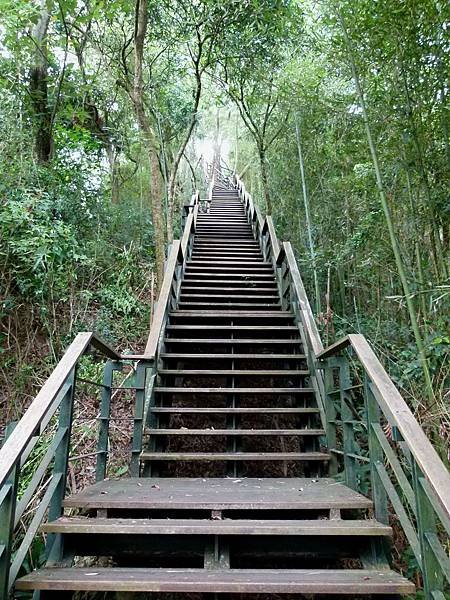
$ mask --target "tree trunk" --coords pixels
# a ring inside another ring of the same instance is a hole
[[[148,0],[136,0],[135,11],[134,63],[134,80],[131,95],[135,114],[145,143],[150,165],[152,184],[151,207],[154,236],[157,283],[157,290],[159,290],[162,283],[164,270],[165,250],[164,222],[162,209],[161,178],[158,159],[156,138],[145,110],[143,95],[143,78],[142,71],[144,46],[148,20]]]
[[[117,154],[115,146],[111,143],[107,143],[105,147],[110,169],[110,172],[111,200],[113,204],[118,204],[120,197],[120,184],[118,174]]]
[[[171,169],[168,187],[168,201],[166,221],[167,225],[167,238],[169,244],[173,241],[173,223],[174,211],[175,189],[176,179],[180,162],[191,136],[197,121],[197,115],[201,94],[202,85],[201,78],[197,65],[196,80],[196,88],[194,100],[194,104],[190,123],[183,140],[176,155]]]
[[[306,223],[308,238],[309,249],[312,267],[315,293],[315,304],[316,314],[320,314],[321,310],[320,291],[318,277],[314,244],[312,232],[312,226],[311,222],[309,200],[307,192],[307,188],[304,167],[299,125],[297,115],[295,119],[297,146],[299,161],[302,186]]]
[[[262,183],[263,187],[263,191],[266,207],[266,211],[267,215],[272,215],[272,206],[270,194],[269,182],[268,178],[266,157],[264,148],[258,147],[258,152],[260,164],[261,176]]]
[[[34,60],[30,70],[30,94],[35,124],[35,141],[34,148],[36,157],[39,162],[44,164],[48,162],[51,157],[53,144],[52,137],[52,118],[50,109],[48,103],[48,63],[47,34],[50,17],[50,12],[47,0],[41,0],[40,15],[38,21],[32,30],[31,34],[34,44]]]

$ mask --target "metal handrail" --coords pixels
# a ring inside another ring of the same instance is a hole
[[[154,377],[157,359],[162,343],[162,336],[170,309],[176,305],[184,269],[191,252],[199,205],[199,192],[194,193],[191,200],[189,213],[183,225],[182,240],[175,240],[171,246],[156,309],[154,313],[146,348],[144,354],[121,355],[92,332],[79,333],[75,338],[19,422],[13,427],[8,428],[6,438],[0,452],[0,599],[7,598],[41,523],[48,512],[48,519],[53,520],[60,516],[65,493],[74,407],[74,397],[77,379],[76,373],[78,364],[91,346],[108,360],[105,365],[102,383],[92,382],[102,390],[100,403],[97,448],[96,481],[105,479],[109,447],[109,425],[114,372],[121,371],[125,362],[133,361],[134,384],[122,389],[134,389],[136,394],[133,418],[134,423],[131,454],[130,475],[139,475],[139,456],[142,450],[143,431],[149,414],[148,409],[152,402]],[[41,438],[41,435],[59,409],[57,428],[25,491],[18,501],[19,476],[20,470]],[[13,534],[31,499],[39,492],[41,481],[51,467],[52,475],[26,532],[15,555],[11,561]],[[61,546],[55,541],[55,536],[48,536],[45,555],[51,560],[60,561]]]
[[[54,400],[63,400],[58,395],[73,370],[90,345],[94,347],[108,358],[120,359],[120,354],[115,351],[92,332],[82,332],[77,335],[31,404],[15,427],[13,431],[5,441],[0,451],[0,487],[4,484],[13,469],[26,449],[31,439],[45,419],[45,425],[60,405]]]
[[[370,380],[380,406],[391,424],[395,424],[403,439],[424,475],[441,507],[450,520],[450,474],[443,463],[403,398],[364,336],[360,334],[350,334],[320,352],[317,357],[320,361],[341,354],[343,350],[349,347],[353,349]]]
[[[370,463],[373,498],[377,519],[388,522],[388,498],[394,508],[413,550],[422,573],[427,598],[443,598],[444,578],[450,585],[450,561],[439,541],[438,531],[440,527],[450,535],[450,475],[428,438],[363,335],[350,335],[324,349],[293,252],[291,243],[279,244],[271,216],[263,217],[239,177],[234,173],[233,182],[241,197],[256,238],[260,240],[265,258],[271,260],[276,270],[279,289],[283,307],[291,306],[298,319],[302,340],[306,351],[308,363],[330,449],[334,456],[331,466],[337,468],[337,458],[343,459],[345,482],[357,490],[358,486],[354,465],[357,461]],[[367,422],[363,425],[369,441],[369,456],[364,456],[355,438],[354,427],[355,416],[351,409],[351,389],[363,388]],[[350,380],[350,362],[341,354],[351,348],[364,369],[365,386],[352,386]],[[408,478],[379,421],[382,413],[405,455],[411,473]],[[416,529],[409,518],[397,491],[384,464],[388,465],[415,516]],[[337,449],[336,424],[346,425],[341,434],[343,450]],[[336,410],[334,375],[336,370],[339,374],[339,406]],[[341,412],[339,420],[337,410]]]
[[[82,332],[77,335],[18,423],[7,428],[6,436],[0,452],[0,598],[6,598],[10,591],[42,521],[48,511],[49,518],[55,518],[60,515],[62,500],[65,493],[76,382],[76,371],[80,360],[92,346],[106,358],[115,362],[120,359],[120,355],[93,332]],[[59,414],[56,431],[19,501],[18,496],[20,470],[28,459],[41,438],[42,434],[58,410]],[[39,485],[53,462],[52,475],[27,530],[12,560],[11,561],[13,535],[30,501],[39,491]],[[55,549],[54,538],[47,546],[48,556]]]

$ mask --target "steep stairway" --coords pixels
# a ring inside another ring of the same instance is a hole
[[[164,334],[141,460],[141,477],[102,481],[64,500],[65,515],[44,525],[44,531],[58,540],[64,560],[49,558],[47,566],[17,580],[17,590],[41,590],[41,597],[70,597],[73,591],[262,594],[264,598],[285,594],[312,597],[394,597],[414,593],[414,585],[390,569],[388,559],[391,528],[374,519],[372,501],[326,475],[330,458],[320,412],[309,377],[304,348],[292,313],[282,309],[274,268],[258,244],[237,191],[222,184],[215,187],[210,208],[198,215],[192,252],[181,283],[178,305],[170,312]],[[82,557],[96,557],[103,560],[87,568]]]

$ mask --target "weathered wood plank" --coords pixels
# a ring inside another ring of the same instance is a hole
[[[146,434],[153,435],[164,436],[168,435],[183,436],[321,436],[325,434],[324,429],[189,429],[185,428],[173,429],[161,429],[150,429],[146,430]]]
[[[142,452],[140,456],[142,461],[242,461],[294,461],[292,462],[327,461],[330,459],[330,454],[319,452],[220,452],[215,453],[199,452]]]
[[[168,302],[170,296],[174,273],[177,265],[180,248],[180,240],[174,240],[168,259],[163,281],[160,292],[157,305],[152,322],[144,354],[149,357],[154,357],[156,353],[159,339],[163,325]]]
[[[255,414],[315,414],[319,413],[318,408],[312,407],[285,408],[275,407],[230,407],[222,408],[186,407],[180,407],[173,406],[169,407],[152,407],[152,412],[156,413],[177,414]]]
[[[232,354],[230,353],[216,353],[212,354],[208,352],[202,353],[176,353],[161,353],[162,358],[205,358],[206,355],[210,359],[220,359],[224,358],[229,359],[250,359],[261,360],[265,359],[276,360],[305,360],[305,354],[269,354],[241,353]]]
[[[231,369],[204,370],[194,369],[161,369],[157,372],[161,375],[171,375],[184,377],[197,376],[208,376],[212,377],[219,376],[246,376],[251,377],[255,376],[274,377],[285,377],[287,378],[295,376],[309,376],[309,370],[284,369],[274,370],[253,370]]]
[[[221,520],[203,519],[159,519],[63,517],[55,521],[45,524],[41,529],[47,533],[82,534],[140,535],[273,535],[304,536],[314,535],[327,537],[332,536],[392,536],[392,528],[373,520],[348,520],[332,519],[295,520],[226,519]]]
[[[323,350],[323,346],[306,293],[295,258],[291,244],[288,242],[284,242],[283,246],[285,251],[293,286],[299,301],[302,314],[302,319],[304,327],[310,340],[313,351],[316,356]]]
[[[193,394],[247,394],[270,395],[288,395],[309,394],[314,393],[314,389],[309,387],[295,388],[256,387],[232,387],[228,388],[224,387],[155,387],[154,389],[155,393],[166,394],[176,394],[180,393]]]
[[[348,595],[371,594],[403,594],[414,593],[414,585],[404,578],[391,570],[378,571],[372,570],[313,570],[292,570],[206,569],[102,568],[87,569],[51,568],[36,571],[17,581],[17,589],[25,590],[30,589],[102,591],[157,592],[182,592],[261,593],[344,594]]]
[[[247,478],[126,478],[118,480],[107,480],[88,487],[77,494],[65,499],[63,506],[85,508],[128,508],[145,509],[160,508],[224,510],[245,509],[316,510],[334,508],[367,508],[372,506],[372,502],[360,494],[329,478],[314,479],[308,478],[271,478],[267,479]]]
[[[299,346],[302,341],[298,338],[281,339],[269,338],[236,338],[232,339],[228,338],[181,338],[165,337],[165,343],[174,344],[199,344],[228,345],[260,345],[258,344],[268,345]]]

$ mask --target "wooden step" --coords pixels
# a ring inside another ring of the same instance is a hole
[[[252,234],[246,239],[241,241],[241,243],[239,246],[230,244],[227,240],[220,239],[216,241],[209,238],[205,240],[201,240],[202,236],[194,234],[194,247],[200,247],[202,246],[210,248],[211,247],[215,247],[223,249],[244,250],[249,248],[254,249],[260,249],[260,244],[258,240]]]
[[[216,353],[212,354],[208,352],[202,353],[167,353],[165,352],[160,354],[160,357],[164,359],[168,358],[173,359],[204,359],[206,358],[211,360],[216,359],[231,359],[262,360],[266,359],[275,360],[305,360],[307,355],[301,354],[269,354],[229,353]]]
[[[209,287],[209,286],[200,288],[190,285],[190,283],[183,283],[181,287],[181,292],[185,294],[195,294],[201,290],[203,296],[210,293],[213,295],[218,292],[225,294],[236,293],[241,294],[245,291],[251,291],[253,295],[264,295],[268,294],[273,295],[278,295],[278,291],[275,282],[272,287],[251,287],[247,286],[235,287]]]
[[[252,332],[257,331],[267,332],[274,331],[272,332],[284,331],[288,333],[298,334],[298,326],[283,326],[245,325],[198,325],[166,325],[166,331],[209,331],[229,331],[230,333],[246,331]]]
[[[276,283],[273,272],[261,273],[252,275],[235,273],[220,273],[208,274],[206,275],[202,273],[185,273],[183,280],[183,285],[194,285],[201,288],[206,285],[211,286],[218,286],[226,284],[242,286],[242,289],[249,290],[254,286],[261,285],[271,285]]]
[[[252,266],[249,265],[245,266],[230,266],[232,265],[223,266],[219,263],[210,264],[210,266],[193,263],[186,264],[186,275],[206,275],[208,279],[216,277],[218,273],[226,274],[228,280],[232,275],[238,275],[243,277],[252,278],[257,275],[273,275],[273,268],[263,264],[256,264]]]
[[[262,258],[263,254],[260,249],[256,247],[254,249],[253,247],[241,249],[233,249],[222,247],[224,248],[198,247],[193,246],[193,254],[204,254],[210,256],[220,256],[241,257],[254,256]]]
[[[181,310],[191,310],[198,309],[198,310],[215,308],[220,309],[230,309],[232,308],[237,311],[246,308],[256,311],[263,311],[271,308],[275,308],[280,305],[274,302],[272,303],[236,303],[231,300],[227,302],[212,301],[210,302],[179,302],[177,307]]]
[[[221,461],[225,462],[232,461],[265,461],[270,462],[274,461],[293,462],[327,461],[331,458],[329,454],[321,452],[219,452],[153,452],[143,451],[140,456],[140,460],[143,462],[189,461],[201,461],[212,462]]]
[[[291,408],[269,407],[227,407],[223,408],[203,407],[176,407],[178,406],[162,407],[151,407],[151,413],[166,414],[206,414],[210,415],[221,414],[281,414],[286,415],[315,414],[319,414],[319,409],[314,407],[301,407]]]
[[[212,310],[196,311],[190,311],[176,310],[169,312],[170,316],[179,317],[192,317],[205,316],[209,318],[220,318],[231,317],[234,319],[238,318],[253,319],[269,318],[278,319],[293,319],[292,313],[285,311],[267,311],[264,313],[260,313],[256,314],[249,311],[241,311],[219,310],[210,309]]]
[[[230,261],[222,261],[219,266],[222,268],[226,265],[236,268],[237,266],[241,267],[262,268],[266,268],[273,269],[272,263],[268,262],[261,261],[255,265],[253,262],[246,260],[234,261],[228,260]],[[219,263],[216,261],[210,261],[198,259],[195,259],[187,261],[186,268],[203,266],[212,267]]]
[[[211,302],[219,300],[222,301],[227,299],[231,302],[237,300],[242,301],[246,300],[251,301],[258,300],[258,302],[265,302],[267,303],[278,302],[278,294],[274,293],[269,295],[258,295],[254,294],[250,295],[235,293],[231,294],[230,292],[224,294],[204,293],[198,294],[188,293],[182,288],[180,296],[180,302],[185,302],[203,300],[211,300]]]
[[[206,236],[202,234],[195,234],[195,243],[200,242],[204,242],[210,244],[217,242],[228,245],[228,247],[233,246],[239,246],[248,245],[253,246],[255,242],[253,240],[255,239],[250,236],[241,237],[232,237],[224,235],[220,236]]]
[[[204,276],[208,279],[215,277],[219,274],[225,274],[228,281],[232,275],[237,275],[242,277],[253,278],[259,275],[268,275],[272,276],[273,272],[272,268],[264,265],[246,266],[244,267],[240,266],[233,267],[229,265],[227,266],[219,266],[221,265],[216,263],[210,266],[194,264],[190,264],[186,265],[186,275]]]
[[[237,216],[233,217],[230,216],[226,217],[212,216],[208,217],[197,218],[197,222],[196,231],[200,231],[200,228],[213,226],[215,227],[219,226],[232,229],[236,227],[242,227],[251,228],[249,224],[247,219],[241,216]]]
[[[147,429],[146,432],[148,435],[165,436],[216,436],[229,437],[250,436],[254,437],[265,436],[321,436],[325,435],[324,429],[273,429],[269,430],[265,429],[188,429],[184,428],[176,429],[161,429]]]
[[[252,229],[248,224],[239,225],[197,225],[195,231],[197,235],[222,235],[222,234],[235,236],[238,237],[244,234],[249,238],[253,237]]]
[[[219,253],[220,252],[212,253],[207,251],[201,252],[194,251],[191,256],[191,259],[195,261],[199,260],[211,262],[224,261],[249,261],[253,263],[258,261],[261,262],[264,260],[262,254],[258,252],[249,252],[237,254]]]
[[[229,243],[224,241],[218,242],[206,241],[202,242],[196,238],[194,241],[193,249],[203,249],[210,250],[208,249],[223,250],[230,250],[231,247]],[[260,247],[259,243],[255,239],[243,241],[239,247],[239,251],[259,251]]]
[[[17,581],[16,588],[20,590],[54,590],[130,592],[232,593],[291,594],[344,594],[348,596],[378,594],[414,594],[415,587],[409,581],[393,571],[330,569],[322,570],[308,569],[304,570],[230,569],[126,568],[115,567],[111,568],[60,568],[56,567],[36,570]]]
[[[238,245],[242,240],[251,239],[251,232],[237,233],[228,231],[223,233],[215,232],[208,233],[206,232],[199,232],[198,235],[203,237],[200,239],[216,239],[229,240],[231,234],[234,238],[236,238],[235,241]]]
[[[94,509],[96,508],[151,509],[242,510],[289,510],[366,509],[372,507],[372,501],[331,478],[233,478],[157,478],[148,478],[126,478],[105,480],[90,486],[64,500],[63,505],[68,508]]]
[[[317,536],[323,537],[338,536],[368,536],[375,537],[392,535],[392,528],[372,519],[364,520],[320,519],[300,520],[236,519],[228,518],[220,520],[206,519],[137,519],[115,518],[62,517],[44,525],[41,529],[46,533],[77,534],[142,535],[250,535]]]
[[[220,249],[210,248],[197,248],[193,247],[193,255],[206,255],[210,257],[213,256],[239,256],[237,257],[255,256],[262,257],[263,255],[261,251],[257,248],[253,249],[253,248],[246,249],[232,250],[224,248]]]
[[[231,300],[227,302],[212,301],[208,302],[185,302],[179,301],[178,306],[179,310],[204,309],[209,309],[212,307],[217,309],[222,308],[228,309],[233,308],[237,311],[246,308],[258,311],[266,310],[269,308],[280,306],[276,302],[270,303],[236,303]]]
[[[254,339],[246,338],[233,339],[225,338],[177,338],[165,337],[165,343],[198,344],[231,345],[280,345],[284,346],[288,345],[299,346],[301,342],[300,338],[294,339],[263,339],[258,338]]]
[[[259,388],[255,387],[232,387],[228,388],[224,387],[167,387],[155,387],[153,392],[161,394],[228,394],[239,395],[243,394],[274,395],[289,395],[310,394],[314,393],[314,388],[306,387],[302,388],[266,387]]]
[[[198,232],[204,230],[235,231],[239,229],[247,230],[251,231],[251,227],[247,220],[243,218],[237,219],[231,219],[226,217],[219,220],[218,218],[198,219],[195,231]]]
[[[253,279],[247,278],[249,277],[228,279],[225,278],[221,279],[209,279],[206,284],[207,286],[211,286],[211,289],[217,289],[217,286],[222,286],[225,284],[236,286],[241,286],[237,289],[244,290],[251,290],[260,286],[271,286],[278,290],[274,275],[262,275],[264,276]],[[189,277],[184,279],[182,285],[185,286],[191,286],[196,288],[205,286],[205,279],[193,279],[192,275]]]
[[[308,370],[296,370],[292,369],[276,370],[245,370],[231,369],[213,370],[183,369],[179,370],[171,369],[159,369],[157,374],[161,375],[185,377],[189,377],[202,376],[207,377],[234,376],[232,377],[240,376],[255,377],[253,376],[276,377],[281,377],[285,378],[301,376],[307,376],[310,374]]]

